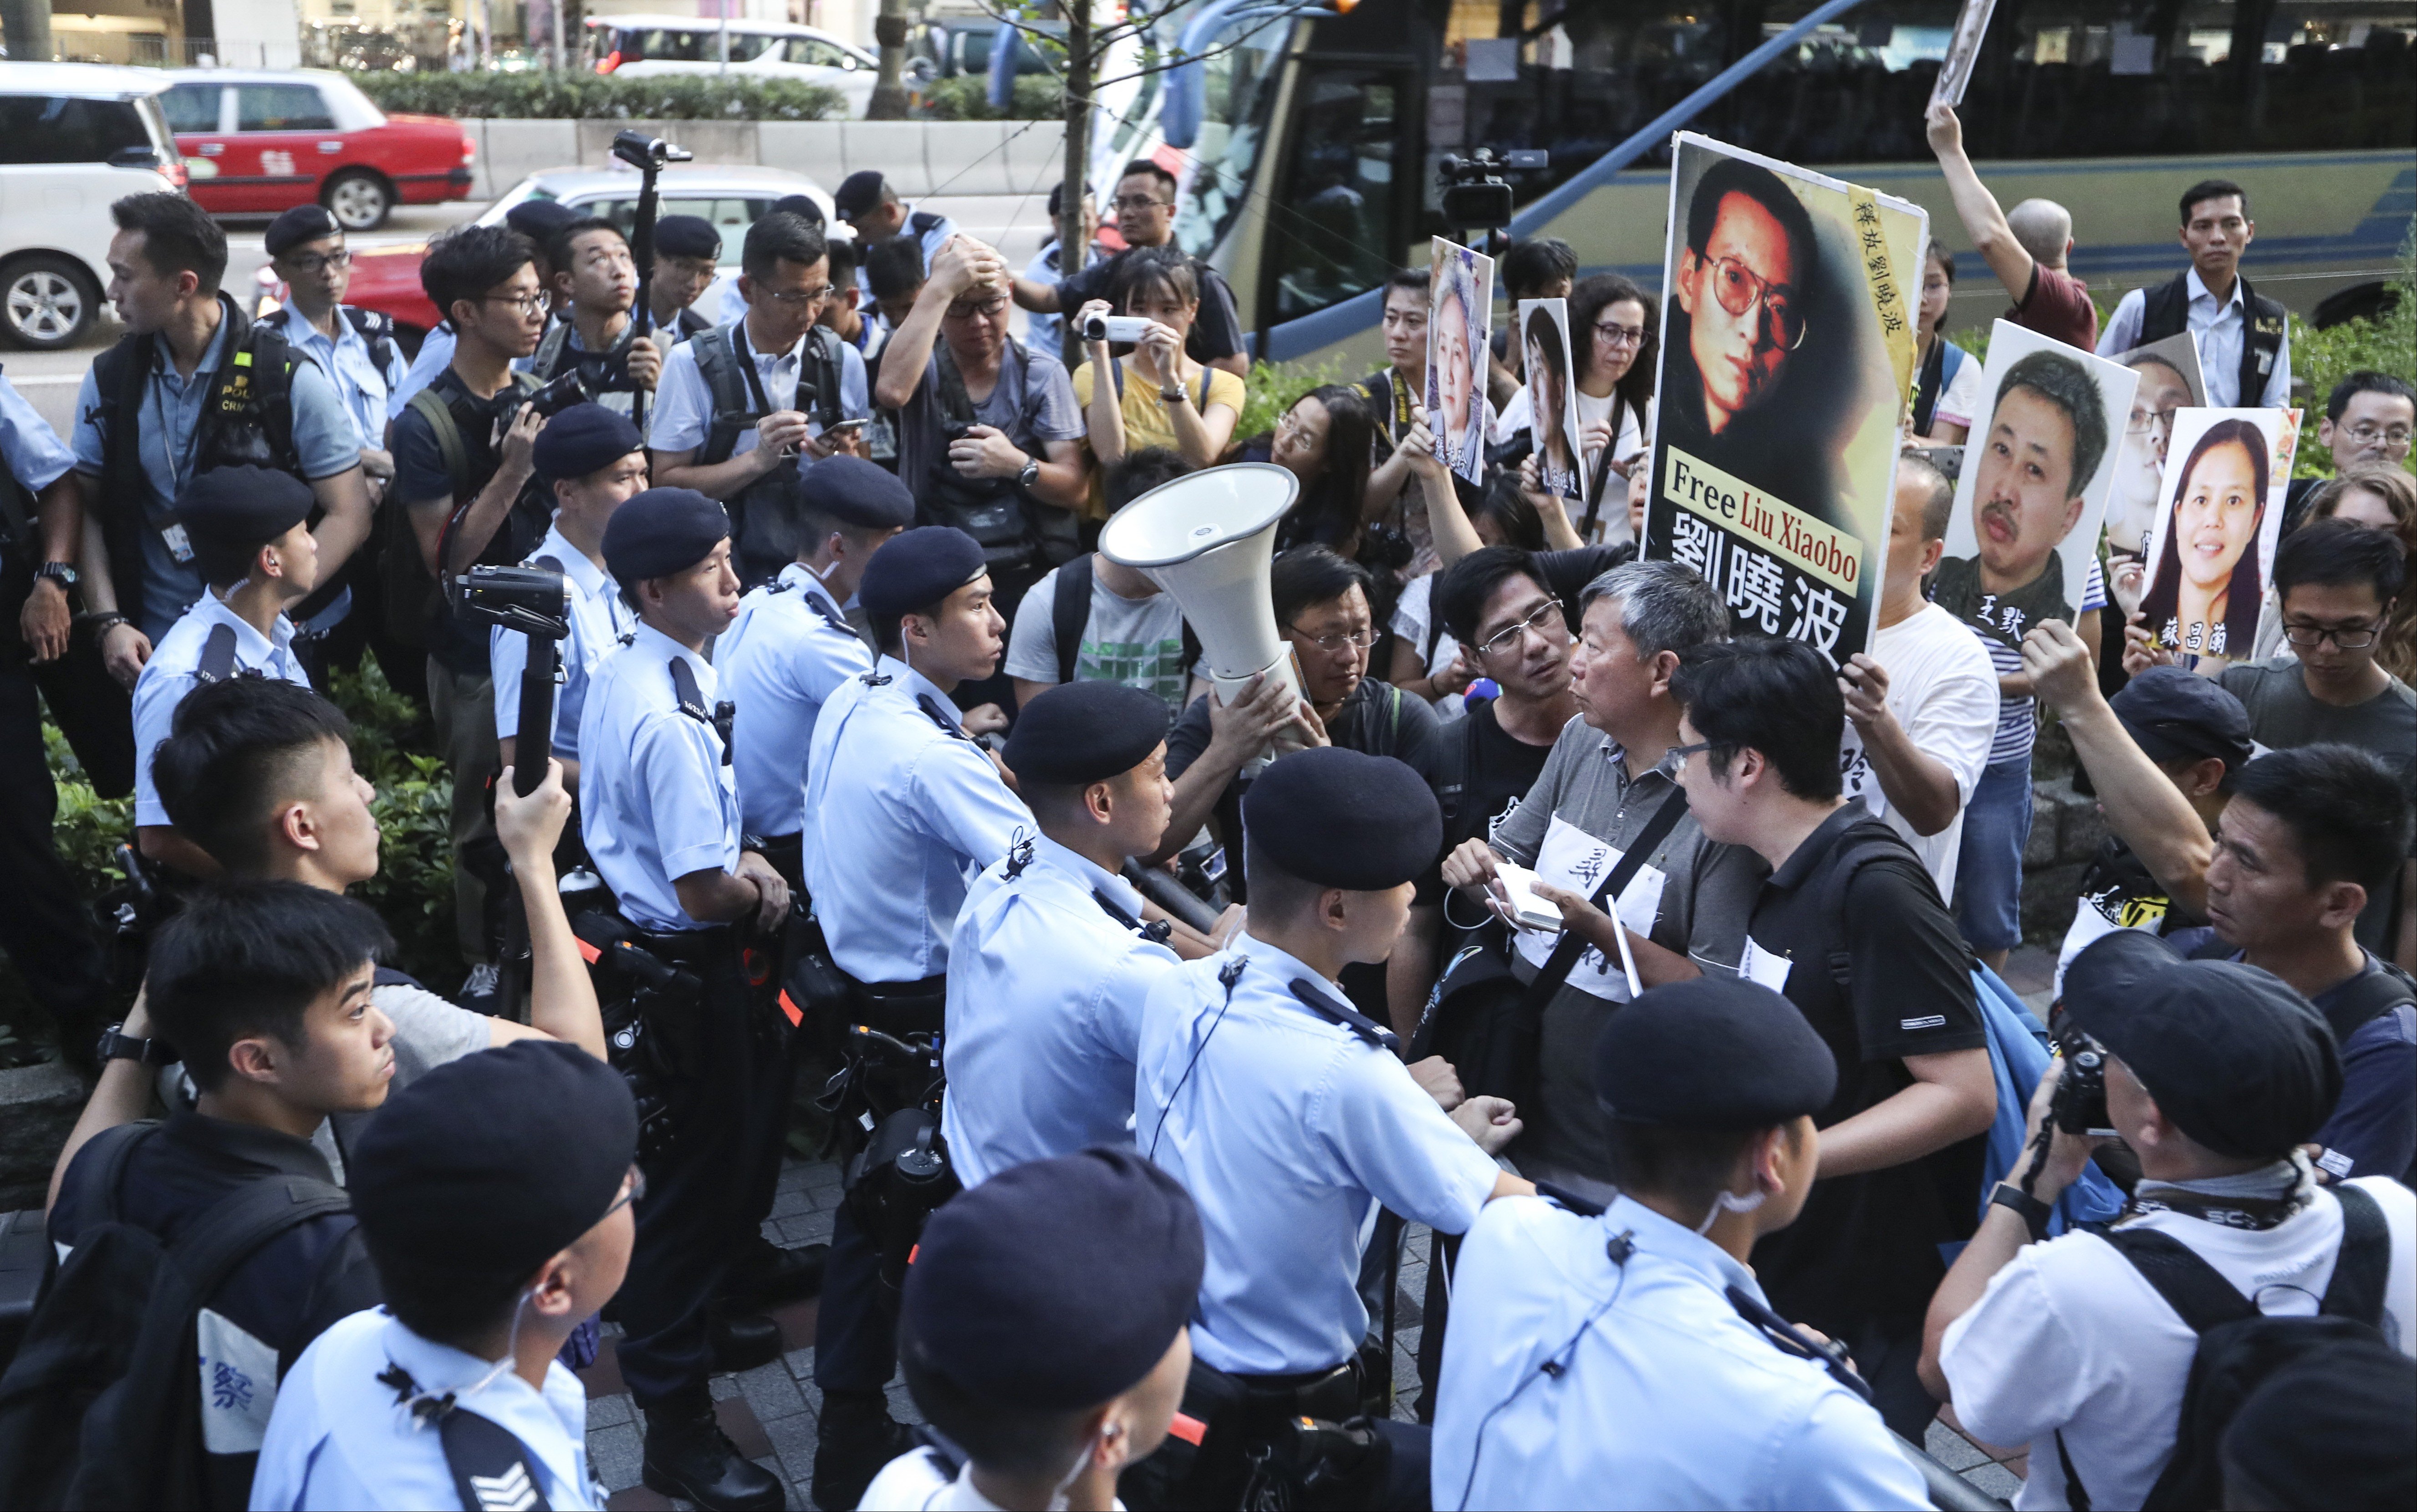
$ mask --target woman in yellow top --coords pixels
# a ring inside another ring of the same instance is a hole
[[[1089,518],[1104,519],[1103,470],[1144,447],[1160,446],[1174,450],[1194,468],[1211,465],[1226,447],[1245,400],[1243,381],[1221,370],[1208,368],[1184,354],[1185,341],[1198,310],[1198,283],[1189,258],[1173,246],[1128,250],[1118,279],[1123,313],[1152,322],[1131,354],[1116,361],[1110,382],[1098,381],[1112,360],[1108,341],[1087,341],[1089,356],[1073,373],[1074,392],[1087,418],[1087,445],[1096,461],[1089,496]],[[1087,328],[1091,318],[1117,312],[1107,300],[1087,302],[1076,314],[1077,329]]]

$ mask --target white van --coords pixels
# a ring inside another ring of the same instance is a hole
[[[186,173],[156,97],[169,80],[160,71],[94,65],[0,62],[0,338],[20,348],[51,349],[70,346],[86,332],[99,311],[109,279],[105,254],[114,231],[108,206],[122,196],[150,190],[184,191]]]
[[[786,78],[833,88],[845,97],[849,117],[862,118],[877,78],[878,61],[874,54],[823,30],[788,23],[669,15],[631,14],[591,18],[585,22],[587,56],[596,72],[636,77],[722,71],[725,25],[728,48],[726,72],[737,76]]]

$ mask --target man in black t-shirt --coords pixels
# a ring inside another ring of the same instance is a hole
[[[1117,182],[1111,205],[1127,249],[1170,245],[1177,214],[1178,178],[1151,159],[1136,159],[1127,164]],[[1186,353],[1195,360],[1245,378],[1249,368],[1233,293],[1222,275],[1194,259],[1200,285],[1199,310],[1186,341]],[[1014,280],[1014,300],[1026,310],[1045,314],[1072,314],[1091,300],[1109,298],[1126,253],[1082,267],[1053,285],[1026,277]]]
[[[396,474],[389,497],[402,503],[424,568],[441,582],[477,564],[516,564],[535,550],[549,525],[550,505],[534,484],[534,439],[544,422],[525,401],[525,388],[510,364],[534,353],[545,327],[547,304],[529,239],[505,227],[469,225],[436,239],[421,266],[421,282],[433,302],[447,314],[458,338],[449,365],[395,420],[392,431]],[[453,775],[450,814],[458,944],[475,979],[464,993],[476,997],[489,981],[484,881],[463,862],[464,848],[492,836],[483,790],[498,767],[486,627],[464,621],[439,606],[427,623],[429,695],[438,740]],[[418,579],[389,563],[388,592]]]
[[[1843,800],[1835,753],[1846,718],[1836,677],[1825,658],[1801,641],[1755,638],[1699,648],[1678,668],[1671,690],[1682,706],[1680,781],[1707,837],[1756,850],[1774,869],[1750,915],[1741,974],[1787,996],[1829,1045],[1838,1063],[1836,1096],[1821,1115],[1819,1178],[1799,1221],[1756,1246],[1754,1266],[1774,1309],[1847,1343],[1890,1428],[1917,1443],[1938,1407],[1917,1377],[1924,1308],[1946,1271],[1938,1246],[1969,1237],[1978,1207],[1984,1141],[1996,1110],[1996,1086],[1971,977],[1972,960],[1917,854],[1858,801]]]
[[[1267,688],[1219,710],[1214,691],[1193,703],[1168,734],[1167,773],[1175,787],[1164,845],[1179,847],[1208,823],[1230,859],[1240,855],[1241,799],[1254,775],[1244,771],[1275,733],[1291,748],[1331,745],[1402,760],[1435,788],[1440,777],[1442,740],[1437,718],[1425,703],[1365,673],[1374,636],[1367,569],[1320,546],[1302,546],[1277,556],[1269,578],[1275,621],[1300,663],[1302,696],[1288,720],[1256,702]],[[1386,964],[1345,967],[1340,984],[1361,1011],[1406,1032],[1416,1021],[1433,974],[1432,957],[1442,924],[1440,871],[1432,868],[1419,881],[1408,927]],[[1237,900],[1244,900],[1239,866],[1231,866],[1226,876]]]
[[[1434,613],[1460,644],[1473,673],[1498,685],[1500,695],[1479,704],[1446,735],[1442,795],[1445,817],[1445,854],[1469,838],[1487,838],[1533,785],[1557,737],[1578,710],[1572,688],[1571,660],[1574,595],[1565,597],[1546,583],[1535,555],[1514,547],[1487,547],[1460,559],[1437,574],[1432,592]]]

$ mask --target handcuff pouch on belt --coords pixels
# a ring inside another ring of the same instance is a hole
[[[815,1104],[829,1119],[829,1152],[853,1158],[885,1120],[900,1110],[923,1106],[936,1113],[943,1080],[938,1044],[945,1019],[945,977],[909,984],[866,984],[853,980],[833,963],[829,971],[847,985],[836,1046],[841,1068],[828,1079]]]
[[[1159,1450],[1124,1470],[1117,1495],[1134,1512],[1207,1508],[1356,1508],[1375,1505],[1386,1484],[1391,1446],[1361,1414],[1361,1376],[1356,1360],[1303,1380],[1281,1382],[1232,1375],[1194,1358],[1175,1426]]]
[[[879,1122],[863,1150],[848,1164],[843,1199],[859,1229],[871,1238],[879,1255],[879,1276],[884,1305],[895,1310],[911,1254],[932,1212],[963,1188],[947,1157],[935,1107],[920,1105],[897,1110]]]
[[[605,913],[583,913],[572,926],[596,980],[609,1062],[627,1079],[640,1113],[640,1163],[651,1161],[676,1143],[679,1125],[673,1112],[686,1068],[695,1061],[695,1019],[703,995],[703,981],[694,972],[654,952],[628,922]]]

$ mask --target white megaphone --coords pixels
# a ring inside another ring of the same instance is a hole
[[[1292,657],[1274,622],[1269,584],[1276,525],[1296,500],[1300,482],[1290,471],[1269,463],[1243,462],[1197,471],[1160,486],[1127,504],[1103,527],[1097,545],[1109,560],[1141,571],[1175,598],[1198,638],[1221,703],[1230,703],[1262,674],[1300,694]]]

